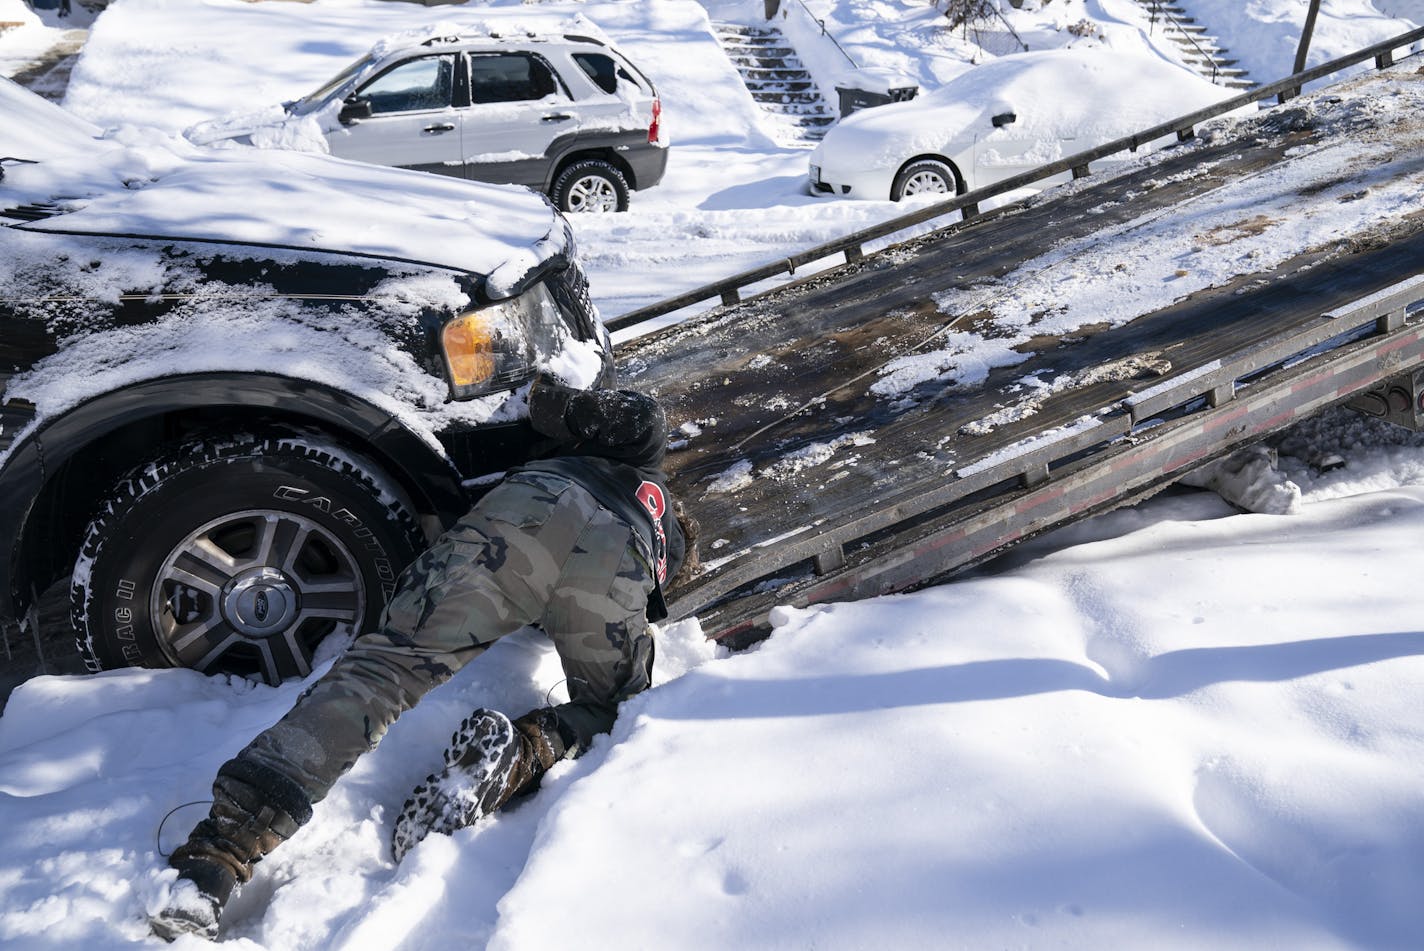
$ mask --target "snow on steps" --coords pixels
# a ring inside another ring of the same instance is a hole
[[[715,22],[714,29],[717,37],[753,98],[772,118],[778,140],[785,144],[817,142],[838,116],[827,101],[783,34],[775,27],[751,26],[728,22]]]
[[[1179,58],[1183,63],[1212,82],[1229,88],[1240,89],[1254,89],[1258,84],[1248,76],[1247,71],[1237,66],[1238,60],[1225,56],[1229,51],[1220,45],[1217,37],[1208,34],[1208,29],[1187,13],[1184,7],[1176,3],[1165,3],[1160,0],[1136,0],[1148,14],[1154,30],[1160,26],[1164,36],[1176,46]]]

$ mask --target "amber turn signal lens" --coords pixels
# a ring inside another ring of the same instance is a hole
[[[442,345],[447,358],[453,383],[457,386],[477,386],[489,380],[495,372],[494,335],[487,319],[479,313],[465,314],[446,325],[442,333]]]

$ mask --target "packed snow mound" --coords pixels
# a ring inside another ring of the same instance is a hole
[[[1213,490],[1229,503],[1248,512],[1281,515],[1293,514],[1299,511],[1301,500],[1301,489],[1279,470],[1275,452],[1265,445],[1253,445],[1190,472],[1181,480],[1183,484]]]

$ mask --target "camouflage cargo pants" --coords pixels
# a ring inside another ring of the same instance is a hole
[[[379,630],[359,637],[326,675],[305,692],[290,712],[238,754],[290,777],[317,802],[362,753],[374,748],[396,717],[503,636],[535,622],[552,638],[566,674],[569,702],[555,708],[572,753],[582,752],[595,735],[611,729],[619,702],[650,685],[653,647],[644,609],[653,584],[641,540],[627,523],[599,505],[583,488],[556,475],[521,471],[494,488],[403,574]]]

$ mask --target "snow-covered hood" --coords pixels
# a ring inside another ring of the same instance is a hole
[[[567,228],[545,199],[522,187],[491,185],[295,152],[245,149],[206,151],[163,132],[127,127],[101,134],[58,109],[40,110],[33,95],[10,84],[0,87],[0,108],[8,119],[0,128],[0,154],[28,161],[6,165],[0,184],[0,221],[26,230],[213,241],[350,253],[415,262],[488,276],[490,292],[498,297],[546,259],[567,250]],[[25,222],[3,216],[6,209],[51,204],[54,214]],[[17,124],[8,121],[13,102],[28,107]]]
[[[9,79],[0,76],[0,149],[0,156],[12,156],[38,160],[91,147],[93,138],[102,132],[98,127],[67,112],[57,105],[25,90]]]
[[[243,151],[206,154],[164,171],[153,181],[126,180],[128,186],[61,202],[67,213],[24,226],[36,230],[222,241],[363,254],[407,260],[489,275],[518,258],[526,263],[521,272],[564,249],[564,229],[548,202],[523,188],[480,184],[300,153]],[[21,188],[32,167],[23,165],[7,174]]]

